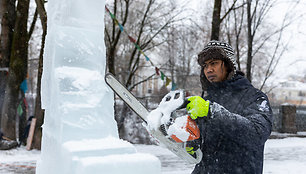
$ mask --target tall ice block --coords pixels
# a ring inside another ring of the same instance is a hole
[[[157,174],[161,172],[161,167],[160,162],[155,156],[137,153],[133,145],[118,138],[117,125],[114,119],[114,94],[106,84],[104,80],[106,62],[104,38],[104,12],[105,0],[53,0],[48,2],[48,27],[44,59],[42,83],[42,105],[45,110],[45,115],[43,127],[43,131],[41,155],[37,163],[36,173],[41,174],[93,174],[97,173],[118,174]]]

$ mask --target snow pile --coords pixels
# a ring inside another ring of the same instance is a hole
[[[155,130],[159,129],[159,128],[161,124],[161,119],[163,115],[160,109],[159,108],[155,108],[157,109],[152,110],[147,117],[147,124],[148,122],[147,128],[150,130]]]
[[[265,111],[269,111],[269,109],[268,102],[266,100],[262,101],[263,102],[259,105],[258,106],[260,111],[264,112]]]
[[[171,91],[166,95],[163,98],[159,105],[156,109],[151,111],[147,117],[147,124],[148,122],[147,129],[150,131],[154,130],[158,130],[163,124],[166,129],[167,133],[167,134],[173,138],[177,141],[181,142],[179,141],[185,142],[189,139],[191,135],[189,131],[193,131],[196,129],[191,130],[187,127],[190,126],[196,126],[191,123],[188,118],[188,115],[176,115],[176,110],[181,108],[183,106],[185,99],[184,91],[182,90],[177,90],[175,91]]]
[[[171,91],[166,95],[163,98],[159,105],[156,109],[151,111],[147,117],[148,126],[149,130],[155,130],[159,129],[160,125],[165,124],[166,124],[170,121],[171,113],[183,105],[185,96],[184,95],[184,91],[180,90],[175,90],[177,91]]]
[[[188,139],[190,135],[190,133],[185,130],[188,128],[186,128],[188,120],[188,116],[184,116],[176,118],[174,123],[171,125],[170,125],[168,130],[167,131],[168,135],[174,135],[180,140],[184,142],[186,142]]]
[[[37,163],[36,173],[41,174],[55,173],[59,174],[64,173],[92,174],[97,173],[116,173],[151,174],[160,173],[160,161],[155,157],[148,154],[138,154],[133,146],[129,143],[119,140],[116,123],[114,119],[113,93],[104,80],[104,76],[106,60],[105,55],[104,32],[104,10],[105,2],[102,0],[93,0],[89,1],[79,0],[53,0],[48,3],[48,34],[46,40],[46,46],[44,58],[44,67],[42,81],[42,106],[45,110],[45,116],[43,128],[43,132],[41,156]]]

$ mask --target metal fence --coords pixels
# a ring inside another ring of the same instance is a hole
[[[295,120],[295,124],[298,132],[302,132],[306,131],[306,106],[297,106],[296,109]],[[282,130],[282,120],[281,107],[280,105],[278,106],[272,106],[273,114],[273,131],[278,131],[278,132]]]

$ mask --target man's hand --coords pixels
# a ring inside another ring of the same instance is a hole
[[[186,145],[186,149],[187,153],[191,154],[189,155],[194,155],[195,151],[194,152],[194,147],[187,147]]]
[[[185,149],[186,149],[187,153],[188,153],[193,156],[195,157],[196,153],[195,152],[199,149],[200,145],[199,146],[198,142],[199,144],[198,139],[194,141],[187,141]]]
[[[188,113],[192,119],[197,119],[199,117],[206,117],[208,115],[209,109],[209,101],[206,101],[202,98],[198,96],[193,96],[188,99],[189,103],[190,104],[187,104],[186,108],[188,112]]]

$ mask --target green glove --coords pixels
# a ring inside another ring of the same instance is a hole
[[[199,143],[200,143],[201,140],[197,139],[193,141],[188,141],[186,142],[186,146],[185,148],[187,152],[188,153],[192,156],[196,158],[196,152],[200,147]]]
[[[186,145],[186,149],[187,153],[191,154],[189,155],[194,155],[195,154],[194,147],[187,147]]]
[[[209,109],[209,101],[206,101],[202,98],[198,96],[193,96],[189,98],[188,101],[190,101],[189,104],[187,104],[186,108],[192,119],[197,119],[197,117],[203,117],[208,115]]]

